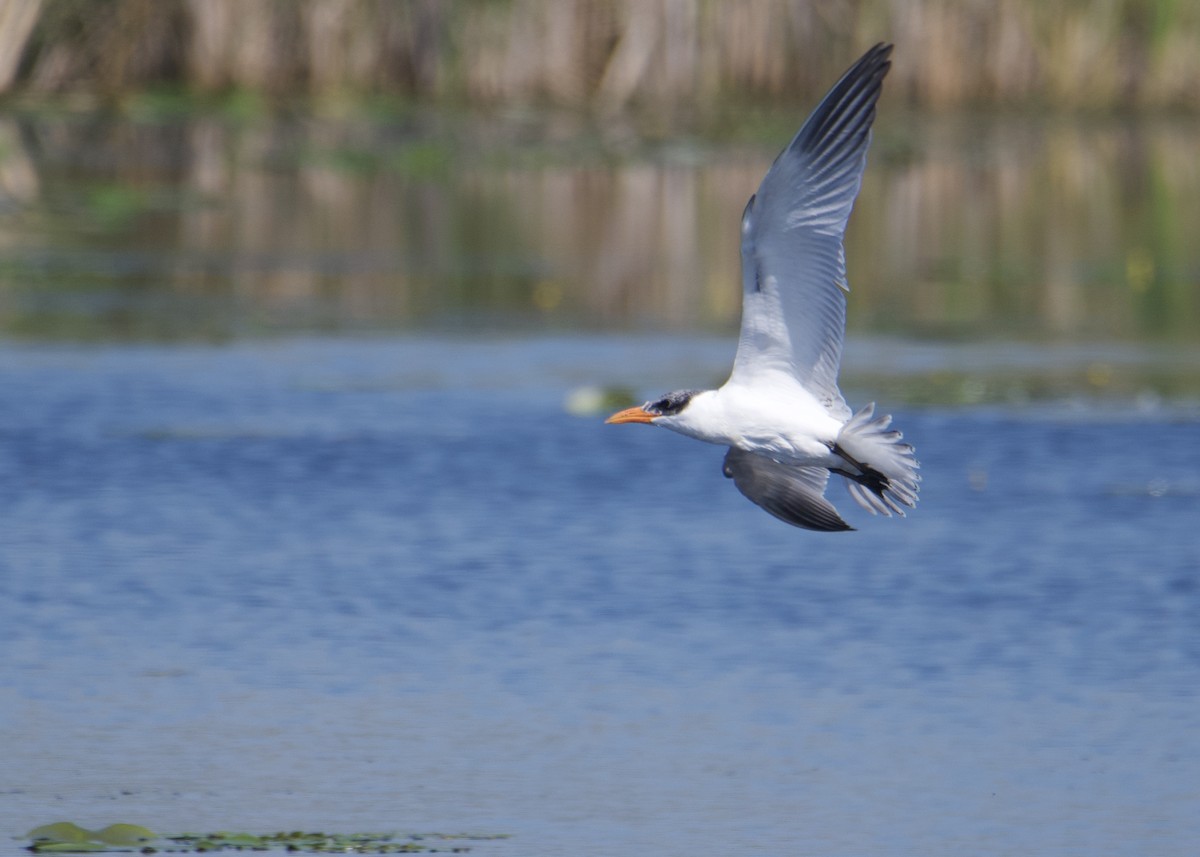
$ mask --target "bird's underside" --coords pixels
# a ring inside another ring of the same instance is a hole
[[[918,465],[911,445],[901,442],[902,434],[890,428],[891,416],[874,414],[874,405],[869,405],[853,416],[843,428],[839,441],[831,444],[830,453],[838,463],[832,467],[782,461],[736,447],[728,448],[722,470],[744,496],[777,518],[798,527],[821,531],[844,531],[853,529],[824,495],[831,472],[844,478],[851,497],[863,508],[872,514],[905,516],[904,507],[915,507],[919,487]],[[846,446],[857,451],[865,444],[882,444],[880,455],[887,463],[879,468],[857,457]]]

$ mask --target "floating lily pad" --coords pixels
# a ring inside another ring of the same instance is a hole
[[[91,839],[105,844],[116,845],[134,845],[143,844],[157,839],[158,835],[147,828],[137,825],[116,823],[108,826],[91,834]]]
[[[58,822],[41,826],[30,831],[27,835],[33,842],[46,841],[65,843],[70,842],[85,842],[91,837],[91,832],[71,822]]]

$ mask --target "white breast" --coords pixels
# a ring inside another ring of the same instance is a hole
[[[756,383],[753,387],[730,382],[718,390],[697,394],[681,414],[657,422],[680,433],[705,441],[737,448],[799,463],[819,461],[828,457],[830,444],[835,441],[842,422],[832,416],[811,394],[792,379],[784,376],[771,383]]]

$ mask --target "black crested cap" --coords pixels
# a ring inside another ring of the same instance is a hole
[[[667,394],[656,400],[646,403],[642,408],[648,412],[660,416],[671,416],[680,413],[688,404],[698,390],[679,390]]]

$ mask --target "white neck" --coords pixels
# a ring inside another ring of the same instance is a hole
[[[681,412],[675,415],[656,418],[654,424],[670,429],[684,435],[706,442],[727,445],[733,442],[724,402],[716,389],[696,393]]]

